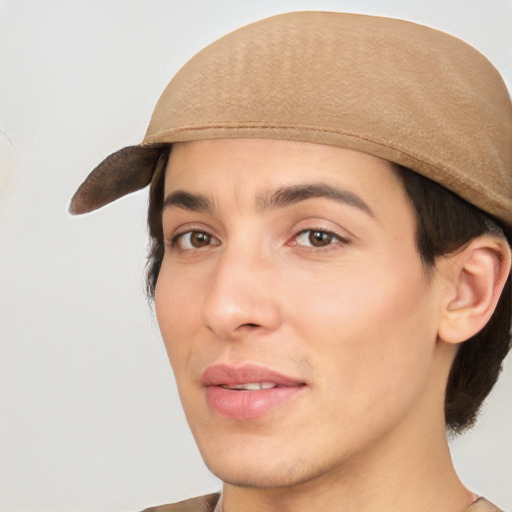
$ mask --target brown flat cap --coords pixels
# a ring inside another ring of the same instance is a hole
[[[70,212],[79,214],[91,211],[150,183],[163,147],[179,141],[225,138],[265,138],[313,142],[355,149],[408,167],[438,182],[508,225],[512,227],[512,108],[508,92],[498,72],[484,56],[461,40],[433,29],[402,20],[352,14],[317,12],[298,12],[276,16],[248,25],[216,41],[194,56],[173,78],[158,101],[142,144],[125,148],[111,155],[92,171],[71,200]]]

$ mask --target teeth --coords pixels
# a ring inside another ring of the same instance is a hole
[[[249,391],[265,389],[270,389],[278,386],[274,383],[270,382],[258,382],[254,383],[238,384],[231,386],[227,385],[221,386],[225,389],[236,390],[249,390]]]

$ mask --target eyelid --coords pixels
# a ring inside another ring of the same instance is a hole
[[[182,239],[187,235],[191,235],[197,233],[203,234],[209,237],[217,242],[217,243],[210,245],[218,245],[220,242],[217,237],[212,234],[206,230],[202,229],[197,229],[191,228],[193,229],[187,229],[180,232],[177,232],[172,235],[170,242],[174,244],[181,239]]]
[[[180,239],[189,233],[204,233],[217,241],[219,243],[209,245],[220,245],[220,238],[214,234],[210,228],[204,224],[200,223],[185,223],[167,230],[164,227],[164,244],[166,247],[179,249],[177,245]],[[170,234],[166,235],[166,230]],[[192,249],[183,249],[186,250],[194,250]]]
[[[291,236],[296,237],[303,232],[314,231],[324,232],[333,236],[347,243],[358,238],[350,230],[327,217],[313,215],[313,216],[303,219],[295,223],[290,230]]]
[[[335,231],[330,229],[314,227],[298,230],[293,236],[288,245],[314,251],[324,251],[335,248],[340,245],[347,245],[352,241],[347,237],[341,235]],[[333,239],[326,245],[316,246],[312,244],[304,244],[298,243],[298,239],[306,233],[314,233],[316,232],[328,235]]]
[[[340,240],[341,240],[341,238],[338,234],[333,231],[325,229],[313,228],[307,228],[309,229],[304,229],[298,232],[295,236],[295,238],[298,238],[303,235],[307,233],[323,233],[328,235],[335,239]]]
[[[333,227],[333,222],[321,217],[304,219],[295,223],[295,226],[290,229],[285,245],[295,247],[301,249],[315,251],[324,251],[352,243],[356,237],[346,229],[339,227],[336,223]],[[174,227],[169,226],[169,235],[165,235],[165,228],[164,231],[164,243],[167,247],[185,252],[190,251],[203,251],[221,244],[222,240],[211,227],[201,222],[193,222],[191,223],[183,223]],[[199,247],[179,248],[178,243],[186,234],[197,233],[203,233],[210,237],[214,242]],[[334,239],[325,246],[316,246],[312,244],[302,244],[297,242],[298,237],[309,232],[321,232],[329,235]]]

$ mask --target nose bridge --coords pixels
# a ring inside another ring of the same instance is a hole
[[[211,276],[203,306],[203,320],[205,325],[220,337],[225,338],[235,338],[240,336],[249,329],[271,330],[276,328],[280,321],[280,315],[275,293],[272,292],[272,275],[274,271],[269,260],[263,253],[262,244],[254,240],[248,242],[246,236],[237,242],[234,240],[223,247]]]

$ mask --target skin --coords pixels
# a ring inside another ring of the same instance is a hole
[[[427,277],[415,244],[415,223],[412,207],[390,163],[355,151],[300,142],[232,139],[174,144],[166,172],[165,193],[167,199],[180,190],[209,199],[211,211],[185,201],[168,201],[162,217],[166,249],[156,289],[155,303],[158,321],[192,432],[208,467],[224,481],[224,511],[277,510],[367,511],[410,510],[462,511],[474,499],[455,475],[447,446],[443,410],[445,384],[457,343],[446,343],[438,336],[448,302],[454,300],[453,266],[443,263]],[[206,368],[218,362],[233,365],[252,363],[277,371],[305,384],[297,396],[260,417],[245,420],[223,417],[209,406],[201,379]],[[276,189],[306,184],[327,185],[344,191],[344,198],[311,197],[283,205],[267,200]]]

